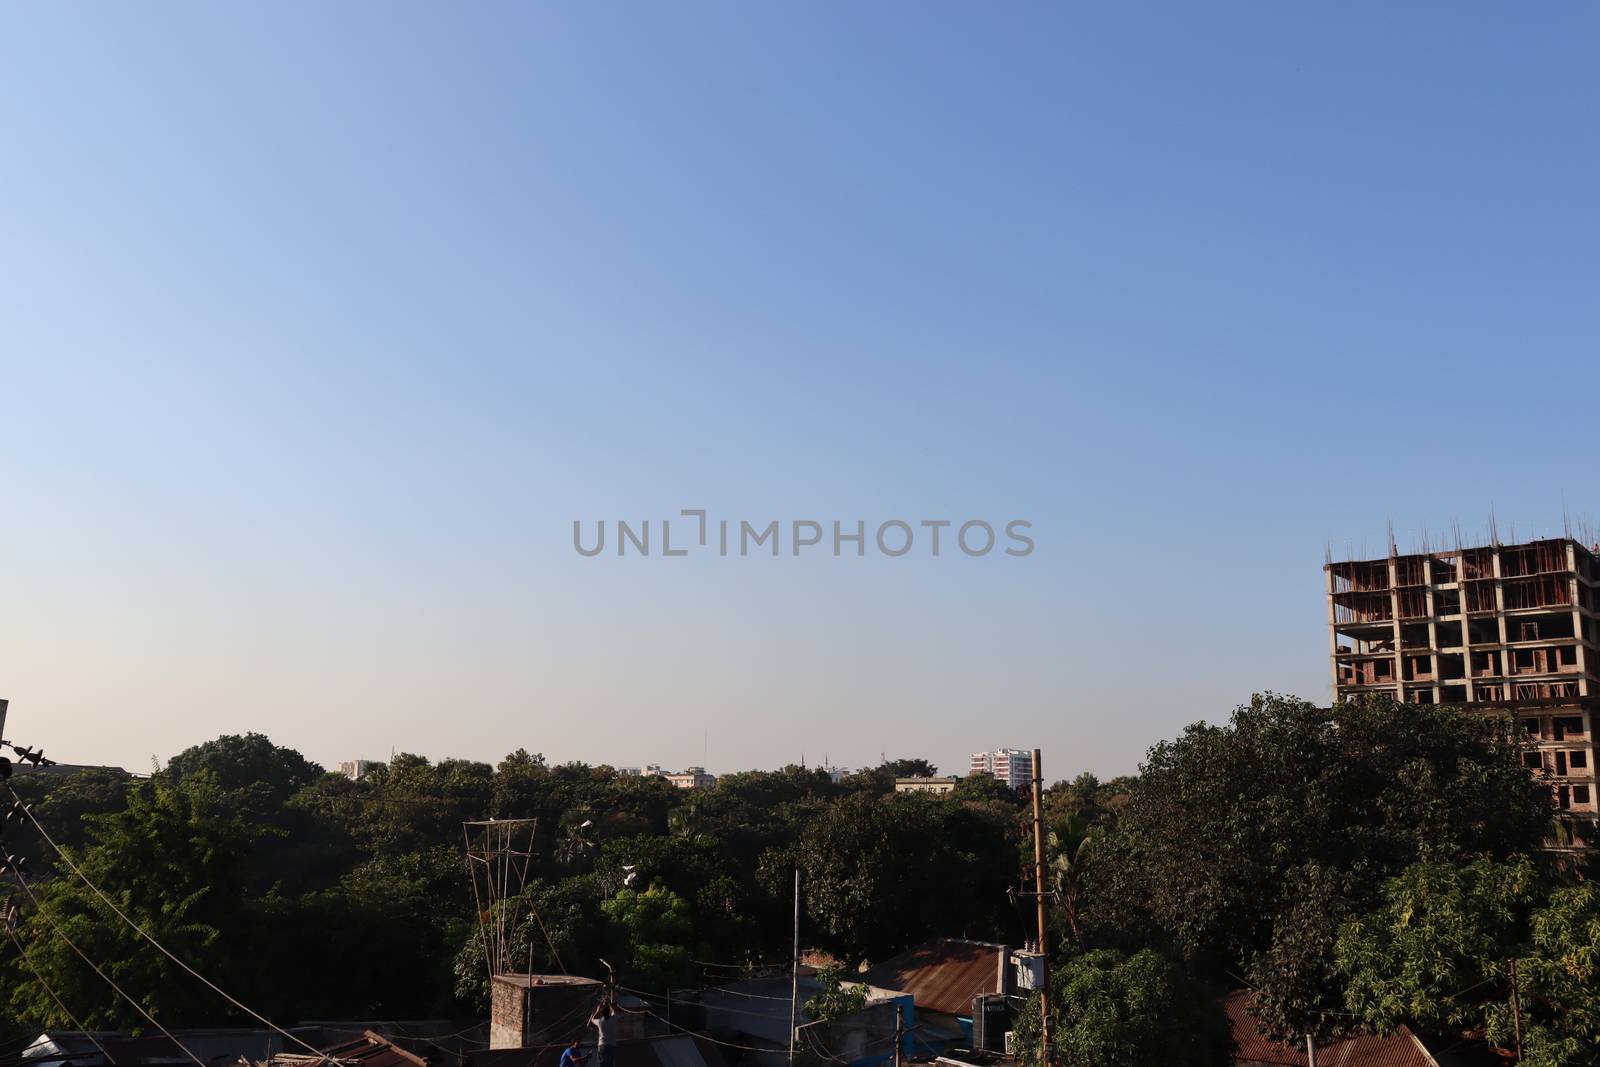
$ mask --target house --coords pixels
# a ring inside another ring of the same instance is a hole
[[[956,1046],[971,1047],[973,1040],[973,1006],[976,998],[1012,993],[1012,968],[1009,947],[995,943],[958,939],[936,939],[875,965],[860,975],[860,980],[872,986],[901,991],[912,996],[918,1021],[917,1054],[937,1054]]]
[[[834,1063],[863,1067],[892,1062],[897,1032],[904,1038],[904,1058],[909,1060],[913,1051],[911,1037],[919,1028],[912,996],[901,991],[867,985],[864,1010],[840,1019],[816,1023],[806,1017],[803,1006],[823,989],[812,968],[802,967],[796,980],[787,975],[741,981],[704,989],[679,1008],[691,1026],[700,1021],[705,1032],[741,1047],[743,1060],[758,1067],[786,1066],[792,1034],[796,1047]],[[846,986],[863,984],[845,981]]]
[[[324,1067],[330,1060],[344,1067],[557,1067],[563,1045],[557,1044],[517,1048],[453,1050],[441,1042],[387,1037],[369,1030],[356,1039],[326,1048],[320,1056],[286,1052],[273,1057],[269,1067]],[[661,1034],[620,1040],[617,1050],[617,1067],[727,1067],[714,1043],[683,1034]]]
[[[1340,1065],[1347,1067],[1441,1067],[1422,1040],[1402,1025],[1395,1034],[1386,1037],[1365,1033],[1316,1045],[1316,1058],[1319,1066]],[[1240,990],[1228,995],[1223,1002],[1235,1046],[1234,1067],[1309,1067],[1305,1045],[1286,1046],[1267,1036],[1252,1006],[1250,990]]]
[[[190,1054],[208,1064],[261,1063],[346,1042],[376,1030],[400,1035],[440,1050],[469,1048],[477,1041],[456,1022],[448,1020],[418,1020],[404,1022],[319,1022],[293,1027],[282,1033],[262,1028],[196,1028],[171,1031],[178,1044],[159,1034],[132,1035],[125,1032],[52,1030],[43,1032],[20,1053],[20,1063],[29,1067],[161,1067],[194,1067]],[[377,1067],[407,1067],[402,1064],[384,1064]]]

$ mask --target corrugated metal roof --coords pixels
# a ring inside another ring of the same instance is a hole
[[[1389,1038],[1366,1033],[1317,1045],[1318,1064],[1337,1064],[1341,1067],[1436,1067],[1435,1061],[1422,1049],[1409,1030],[1402,1026]],[[1251,992],[1242,989],[1225,997],[1224,1004],[1235,1044],[1234,1063],[1243,1067],[1307,1067],[1308,1059],[1303,1044],[1293,1048],[1276,1042],[1265,1035],[1251,1005]]]
[[[715,1044],[698,1036],[673,1034],[618,1041],[616,1051],[617,1067],[727,1067]],[[538,1048],[518,1049],[478,1050],[467,1055],[462,1061],[463,1067],[557,1067],[562,1046],[543,1046]],[[594,1052],[593,1045],[584,1047],[586,1052]]]
[[[1001,982],[1010,949],[1000,944],[953,939],[938,939],[876,965],[856,978],[869,984],[912,994],[917,1009],[964,1016],[971,1014],[973,998],[979,994],[1004,992]]]

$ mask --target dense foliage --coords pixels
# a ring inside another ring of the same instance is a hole
[[[1053,1062],[1072,1067],[1220,1067],[1230,1062],[1228,1028],[1211,998],[1169,959],[1148,949],[1130,955],[1104,948],[1080,955],[1053,971],[1051,983],[1051,1015],[1054,1021]],[[1031,998],[1016,1027],[1019,1057],[1025,1062],[1037,1062],[1040,1037],[1039,999]]]
[[[1021,943],[1034,937],[1032,861],[1031,813],[1022,797],[989,778],[965,778],[951,796],[894,792],[894,777],[934,771],[924,760],[894,760],[843,778],[800,767],[730,774],[705,791],[517,751],[496,765],[402,754],[359,781],[324,773],[297,753],[255,735],[220,738],[183,752],[146,780],[108,772],[19,776],[13,784],[48,830],[131,917],[223,986],[277,1019],[483,1017],[488,977],[480,919],[491,919],[518,968],[604,977],[608,962],[622,986],[652,995],[788,964],[795,871],[802,881],[804,943],[840,961],[811,1010],[824,1019],[850,1014],[853,970],[937,936]],[[1225,725],[1198,724],[1151,750],[1139,776],[1103,782],[1088,773],[1053,785],[1044,795],[1056,1065],[1223,1063],[1228,1052],[1219,995],[1247,983],[1264,1023],[1284,1038],[1352,1026],[1433,1028],[1479,1035],[1507,1048],[1508,961],[1517,960],[1528,1062],[1560,1067],[1594,1063],[1600,1044],[1600,894],[1549,869],[1539,846],[1549,832],[1549,791],[1528,776],[1506,724],[1455,710],[1377,702],[1326,708],[1267,694],[1238,709]],[[172,1026],[238,1022],[238,1014],[140,941],[24,827],[8,831],[8,850],[26,859],[37,900],[23,898],[18,939],[30,949],[0,965],[0,1004],[18,1025],[68,1025],[46,983],[91,1026],[139,1027],[139,1012],[115,998],[66,937]],[[478,914],[462,848],[466,820],[536,819],[526,882],[492,913]],[[1038,999],[1015,1024],[1025,1061],[1038,1060]]]
[[[1284,1035],[1330,1029],[1343,1002],[1332,972],[1332,950],[1342,921],[1375,905],[1385,880],[1418,861],[1453,862],[1481,855],[1504,858],[1537,849],[1550,823],[1549,796],[1519,766],[1517,748],[1503,722],[1441,708],[1377,702],[1322,708],[1291,698],[1266,695],[1237,710],[1227,726],[1193,725],[1179,739],[1154,746],[1115,827],[1087,856],[1090,936],[1110,943],[1134,935],[1141,943],[1171,946],[1201,974],[1243,976],[1258,990],[1257,1005],[1267,1023]]]
[[[1600,890],[1593,884],[1552,886],[1526,857],[1502,864],[1484,858],[1465,865],[1417,864],[1385,884],[1382,907],[1345,927],[1337,943],[1337,966],[1345,976],[1348,1006],[1369,1026],[1386,1032],[1405,1022],[1428,1029],[1478,1030],[1503,1047],[1511,1047],[1520,1036],[1526,1064],[1548,1067],[1595,1063],[1600,1054]]]
[[[486,1006],[488,972],[463,854],[463,821],[490,817],[538,820],[525,887],[502,904],[511,957],[536,970],[604,976],[607,959],[623,984],[653,993],[700,984],[710,960],[719,976],[738,966],[784,966],[790,951],[794,868],[802,869],[807,943],[857,959],[882,957],[934,934],[1018,937],[1028,917],[1004,896],[1017,879],[1022,799],[1006,791],[956,800],[893,793],[895,776],[933,770],[921,760],[894,761],[836,782],[825,772],[800,768],[726,775],[713,790],[684,791],[659,778],[621,775],[609,767],[554,766],[522,750],[495,765],[403,755],[358,781],[323,772],[296,753],[253,735],[221,737],[181,753],[150,779],[103,772],[18,777],[16,786],[45,826],[129,916],[219,984],[275,1018],[476,1017]],[[57,934],[63,932],[171,1026],[239,1021],[228,1005],[146,946],[75,878],[66,876],[30,829],[9,833],[26,856],[40,906],[26,906],[20,931],[33,965],[87,1026],[147,1026]],[[1,974],[0,1004],[29,1025],[71,1025],[26,961],[13,957]],[[338,969],[305,967],[311,957],[340,959]],[[898,894],[905,908],[881,906]]]

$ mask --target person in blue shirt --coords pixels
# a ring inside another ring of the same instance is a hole
[[[561,1054],[558,1067],[583,1067],[589,1056],[580,1050],[580,1044],[579,1040],[574,1040]]]

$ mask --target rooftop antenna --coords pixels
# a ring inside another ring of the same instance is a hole
[[[531,865],[537,819],[499,819],[464,821],[463,832],[487,968],[491,982],[496,974],[510,973],[512,918],[507,902],[521,897]]]

